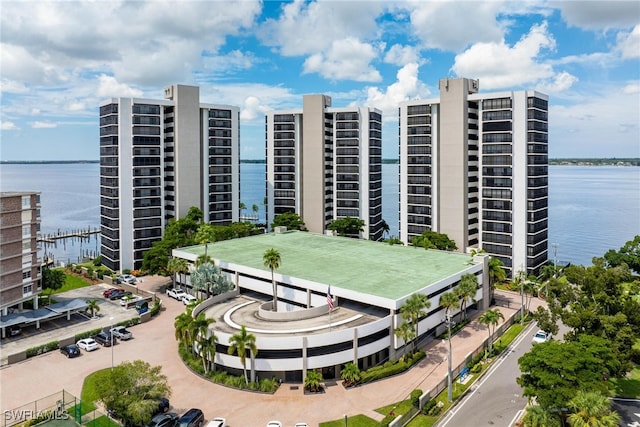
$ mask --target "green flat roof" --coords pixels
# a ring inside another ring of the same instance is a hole
[[[395,245],[372,241],[294,231],[277,234],[266,234],[218,242],[208,245],[208,255],[216,260],[243,265],[254,268],[269,271],[263,264],[263,254],[267,249],[274,248],[279,251],[281,258],[281,265],[276,271],[281,274],[330,285],[358,292],[396,300],[469,268],[473,264],[472,257],[466,254]],[[204,255],[205,249],[204,245],[179,248],[177,251],[197,256]]]

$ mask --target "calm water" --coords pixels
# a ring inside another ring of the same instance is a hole
[[[557,244],[557,257],[558,261],[589,265],[593,256],[602,256],[608,249],[617,248],[640,233],[640,167],[550,166],[549,171],[550,186],[549,215],[550,240],[549,253],[553,259],[553,244]],[[85,230],[99,228],[99,164],[53,164],[39,165],[29,164],[25,165],[2,165],[0,172],[0,187],[1,191],[22,190],[41,191],[42,235],[53,234],[59,231]],[[248,208],[245,214],[253,214],[252,206],[257,204],[259,220],[264,221],[265,164],[242,164],[241,165],[241,200]],[[391,235],[398,235],[398,165],[383,166],[383,217],[391,227]],[[56,260],[76,262],[81,253],[95,254],[99,249],[98,239],[94,237],[89,240],[68,240],[53,247],[48,245],[45,250],[55,256]]]

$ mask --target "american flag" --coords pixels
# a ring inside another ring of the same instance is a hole
[[[332,310],[334,309],[334,305],[333,298],[330,291],[330,286],[328,287],[327,296],[327,302],[329,306],[330,310]]]

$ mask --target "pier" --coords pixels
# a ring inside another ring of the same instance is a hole
[[[37,239],[38,242],[48,243],[51,244],[56,243],[57,240],[73,238],[84,238],[88,239],[91,235],[100,233],[100,229],[90,229],[82,230],[62,232],[59,229],[57,233],[53,234],[44,235]]]

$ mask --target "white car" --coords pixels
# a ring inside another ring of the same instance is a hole
[[[132,333],[129,331],[123,326],[117,326],[112,328],[111,327],[110,331],[113,335],[114,336],[122,340],[128,340],[132,338]]]
[[[99,346],[97,342],[92,338],[86,338],[80,340],[76,343],[78,347],[88,352],[93,351],[99,348]]]
[[[221,417],[214,417],[207,425],[207,427],[226,427],[226,419]]]
[[[184,305],[188,305],[192,303],[197,301],[197,298],[194,296],[189,294],[185,294],[181,299],[184,304]]]
[[[131,296],[126,296],[121,298],[120,300],[120,304],[121,306],[125,306],[130,303],[132,304],[145,298],[136,295],[134,296],[129,295]]]
[[[167,290],[167,294],[168,296],[180,301],[186,295],[187,295],[185,291],[181,289],[173,288],[171,288]]]
[[[136,281],[137,281],[135,276],[129,274],[125,274],[118,277],[118,283],[126,283],[131,285],[135,285]]]
[[[296,427],[308,427],[308,424],[306,423],[297,423],[293,426]]]
[[[279,421],[269,421],[266,427],[282,427],[282,423]]]
[[[551,334],[546,333],[545,331],[539,330],[534,336],[532,342],[534,344],[546,342],[548,341],[552,338]]]

